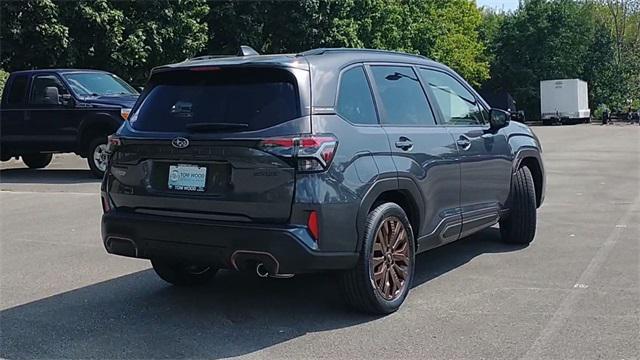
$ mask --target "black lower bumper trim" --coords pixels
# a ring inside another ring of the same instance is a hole
[[[251,263],[263,262],[271,272],[286,274],[353,268],[359,254],[350,252],[327,252],[310,249],[305,243],[309,241],[309,236],[305,228],[299,227],[226,223],[197,219],[178,218],[134,213],[115,210],[102,215],[102,237],[106,250],[113,254],[146,259],[157,257],[167,257],[181,259],[186,261],[208,263],[227,268],[240,269]]]

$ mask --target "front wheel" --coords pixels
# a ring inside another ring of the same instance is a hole
[[[532,175],[528,167],[522,166],[516,173],[512,180],[511,192],[509,201],[510,207],[510,212],[508,216],[500,221],[500,229],[502,240],[509,243],[524,244],[528,244],[532,242],[535,236],[537,219],[536,194]]]
[[[105,137],[100,137],[93,140],[91,142],[88,149],[87,158],[88,164],[92,172],[98,179],[103,177],[108,165],[107,143],[107,139],[105,135]]]
[[[215,275],[218,269],[213,266],[189,264],[183,262],[165,259],[152,259],[151,262],[154,270],[158,276],[167,282],[177,286],[192,286],[205,284],[211,280]]]
[[[22,155],[22,160],[26,166],[32,169],[37,169],[44,168],[49,165],[52,160],[53,155],[49,153],[47,154],[41,153],[36,154],[32,154]]]
[[[410,289],[414,272],[415,251],[413,234],[410,223],[403,209],[395,203],[385,203],[378,206],[368,215],[360,252],[360,256],[355,268],[344,272],[341,281],[347,304],[356,310],[376,314],[388,314],[396,311],[404,301]]]

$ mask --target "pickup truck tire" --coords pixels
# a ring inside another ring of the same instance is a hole
[[[534,238],[536,230],[537,215],[536,212],[536,197],[535,188],[532,175],[528,167],[524,166],[517,170],[512,180],[511,190],[509,202],[510,204],[510,212],[508,216],[500,221],[500,229],[502,240],[509,243],[524,244],[529,244]]]
[[[107,140],[106,136],[102,137],[98,137],[92,140],[89,144],[87,155],[87,161],[90,168],[93,174],[98,178],[103,178],[107,165],[107,153],[106,155]]]
[[[205,284],[211,280],[215,275],[218,269],[210,266],[202,266],[186,264],[178,261],[163,259],[152,259],[151,262],[154,270],[160,278],[167,282],[177,286],[193,286]]]
[[[53,158],[53,154],[37,153],[39,154],[29,154],[21,156],[22,160],[26,166],[32,169],[37,169],[44,168],[49,165]]]
[[[368,313],[384,315],[395,312],[404,301],[411,287],[414,271],[415,249],[415,243],[410,223],[402,207],[394,203],[388,202],[378,206],[368,214],[359,257],[356,267],[341,274],[341,283],[346,302],[351,307],[356,310]]]

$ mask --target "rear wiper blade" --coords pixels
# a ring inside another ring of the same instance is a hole
[[[242,129],[246,129],[250,126],[248,124],[240,123],[215,123],[206,122],[202,123],[190,123],[186,125],[186,128],[191,131],[198,132],[221,131],[227,130]]]

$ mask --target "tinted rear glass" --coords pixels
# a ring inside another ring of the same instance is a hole
[[[7,100],[9,104],[13,105],[18,104],[23,104],[25,97],[27,85],[27,75],[17,75],[13,80],[10,87]]]
[[[149,92],[131,118],[131,124],[136,129],[146,131],[182,132],[192,128],[188,124],[238,124],[245,127],[231,128],[224,131],[247,131],[263,129],[300,117],[300,106],[295,79],[288,71],[277,69],[222,69],[210,71],[176,71],[154,76]]]

